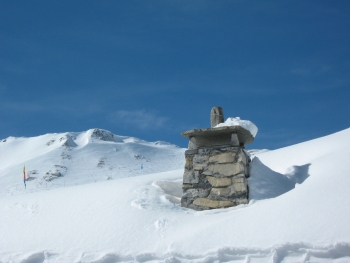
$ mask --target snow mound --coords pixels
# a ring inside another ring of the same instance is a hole
[[[248,120],[241,120],[240,117],[234,117],[236,118],[230,117],[223,123],[221,123],[214,127],[215,128],[229,126],[240,126],[246,129],[247,130],[249,130],[253,137],[256,137],[258,130],[257,126],[252,122]]]
[[[163,191],[165,195],[164,196],[167,200],[174,204],[179,205],[180,205],[181,198],[182,194],[182,180],[178,180],[174,181],[154,181],[152,185],[159,188]]]
[[[272,198],[279,196],[295,188],[296,183],[300,184],[304,182],[309,176],[308,171],[310,164],[306,164],[301,166],[293,166],[290,172],[286,174],[282,174],[274,171],[262,163],[258,157],[255,157],[252,161],[250,165],[250,172],[251,176],[248,180],[249,188],[249,200],[258,200]]]

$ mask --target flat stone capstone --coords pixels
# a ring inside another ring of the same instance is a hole
[[[252,143],[254,140],[254,138],[250,132],[250,131],[240,126],[222,126],[224,127],[212,128],[195,129],[187,131],[181,133],[181,135],[189,139],[192,137],[199,138],[212,138],[225,138],[221,140],[226,140],[230,141],[231,139],[231,134],[236,134],[238,138],[240,144],[244,144],[244,145]]]

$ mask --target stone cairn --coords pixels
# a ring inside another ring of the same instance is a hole
[[[248,204],[249,189],[247,179],[249,176],[249,167],[250,159],[244,149],[246,144],[253,142],[254,138],[249,131],[240,126],[228,126],[213,128],[224,121],[223,111],[221,107],[213,107],[210,115],[211,128],[199,129],[192,130],[181,133],[184,137],[189,139],[188,149],[185,154],[186,159],[183,178],[183,194],[181,200],[181,206],[191,208],[197,210],[203,210],[235,206],[241,204]]]

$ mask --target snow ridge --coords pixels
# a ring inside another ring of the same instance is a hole
[[[263,249],[259,248],[222,248],[212,252],[198,255],[192,254],[167,253],[161,254],[150,253],[128,254],[102,253],[83,253],[80,255],[69,254],[70,262],[91,263],[131,262],[178,262],[189,263],[193,262],[197,263],[214,262],[270,262],[274,263],[291,262],[348,262],[350,259],[350,248],[349,244],[343,243],[338,243],[328,246],[315,246],[311,244],[299,243],[287,243]],[[31,262],[58,262],[62,260],[61,256],[51,252],[44,251],[35,253],[25,256],[17,256],[7,255],[3,258],[9,262],[20,262],[24,263]],[[66,256],[63,260],[67,260]]]

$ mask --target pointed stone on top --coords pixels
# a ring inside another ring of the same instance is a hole
[[[221,107],[217,106],[216,106],[212,108],[210,118],[211,124],[211,128],[213,128],[219,124],[224,122],[224,120],[223,109]]]

